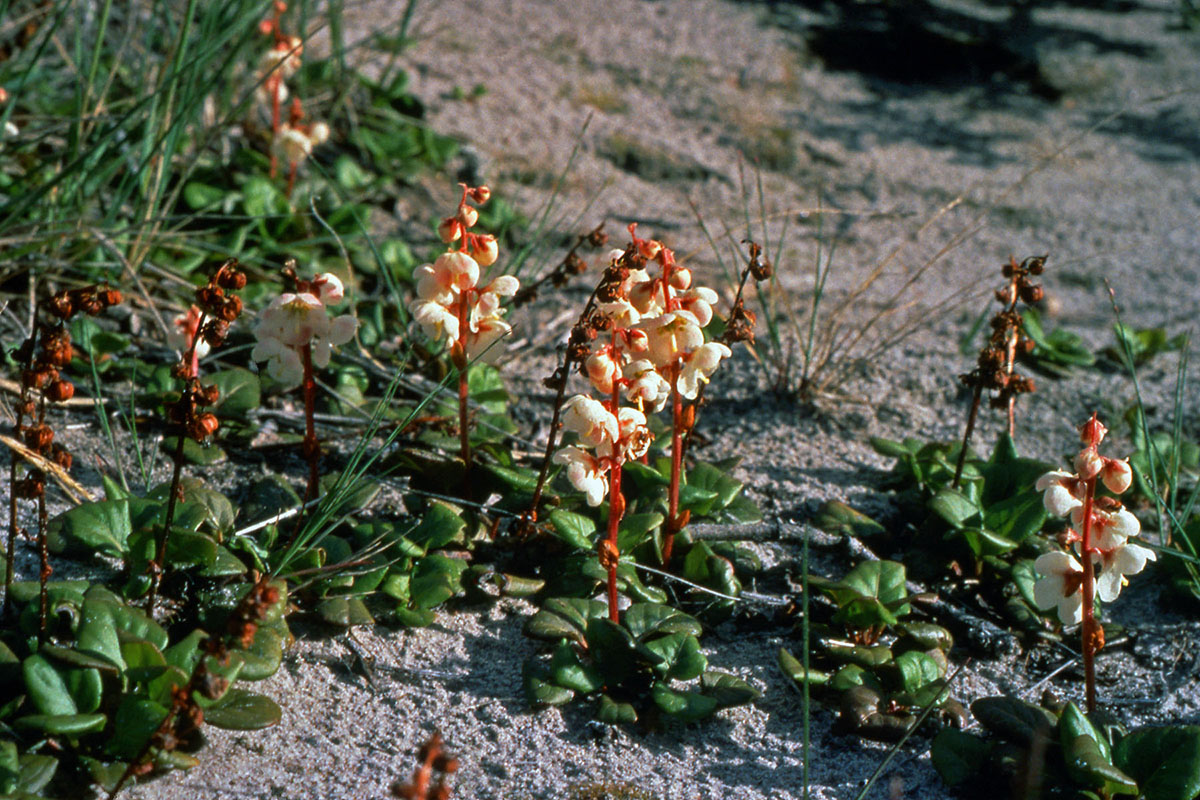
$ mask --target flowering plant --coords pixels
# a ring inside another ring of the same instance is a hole
[[[1081,624],[1088,710],[1093,710],[1095,705],[1094,655],[1104,644],[1103,629],[1094,616],[1095,597],[1109,603],[1117,598],[1129,575],[1140,573],[1148,560],[1157,560],[1154,551],[1129,541],[1140,533],[1139,521],[1113,497],[1096,496],[1097,481],[1115,495],[1123,494],[1132,484],[1132,472],[1127,460],[1118,460],[1100,455],[1097,448],[1107,431],[1094,414],[1080,429],[1083,447],[1074,460],[1074,472],[1059,470],[1048,472],[1038,479],[1036,489],[1043,491],[1045,508],[1055,516],[1069,516],[1072,526],[1062,538],[1070,550],[1045,553],[1036,560],[1035,569],[1042,577],[1034,584],[1034,599],[1041,609],[1055,608],[1062,624]]]
[[[340,280],[332,273],[323,273],[308,281],[301,280],[296,276],[294,262],[290,261],[284,271],[285,278],[293,285],[293,289],[278,296],[259,314],[255,328],[256,344],[252,352],[253,360],[267,362],[267,373],[290,389],[303,384],[305,407],[306,431],[303,447],[310,467],[306,500],[315,499],[317,491],[319,458],[319,445],[315,432],[315,390],[314,367],[324,367],[328,365],[333,347],[350,342],[357,328],[357,321],[350,313],[330,318],[328,306],[343,301],[344,288]]]
[[[411,307],[414,318],[430,338],[447,342],[452,360],[459,373],[459,428],[462,459],[468,472],[470,465],[470,444],[468,422],[468,366],[475,359],[493,360],[500,353],[492,346],[513,329],[502,318],[505,312],[500,299],[514,296],[519,288],[518,278],[506,275],[499,276],[480,287],[481,270],[492,266],[498,258],[498,244],[494,235],[473,233],[470,229],[478,222],[478,211],[470,203],[483,204],[491,197],[488,186],[471,187],[461,183],[462,193],[456,213],[442,220],[438,228],[440,238],[451,248],[430,263],[416,269],[417,297]]]

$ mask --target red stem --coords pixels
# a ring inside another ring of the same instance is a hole
[[[456,344],[458,352],[454,354],[454,361],[459,370],[459,384],[458,388],[460,441],[461,454],[464,465],[464,496],[469,485],[467,481],[470,470],[471,455],[468,420],[468,401],[469,397],[468,374],[468,361],[466,351],[466,339],[468,332],[468,312],[471,289],[465,289],[461,295],[458,308],[459,334]]]
[[[671,558],[675,536],[678,531],[678,516],[679,494],[682,469],[682,451],[681,432],[683,408],[678,383],[680,369],[678,361],[669,369],[669,378],[671,382],[672,406],[672,417],[673,421],[671,451],[672,455],[668,502],[668,513],[662,551],[663,565],[669,565]]]
[[[1096,647],[1096,630],[1098,626],[1094,618],[1094,566],[1092,558],[1092,519],[1096,478],[1094,477],[1085,482],[1081,549],[1083,562],[1082,609],[1082,650],[1085,674],[1085,695],[1088,714],[1095,711],[1095,669],[1094,662]]]
[[[621,462],[617,462],[610,468],[610,505],[608,522],[607,541],[610,546],[609,551],[612,558],[608,570],[608,607],[610,620],[614,623],[620,624],[617,586],[617,568],[619,556],[618,542],[619,526],[624,510],[625,505],[621,489],[622,467]]]
[[[311,344],[304,344],[301,349],[301,355],[304,373],[303,386],[306,431],[303,443],[303,450],[309,464],[309,478],[305,498],[306,504],[317,498],[319,487],[319,443],[315,431],[315,382],[312,364]]]

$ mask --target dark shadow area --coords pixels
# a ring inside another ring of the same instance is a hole
[[[917,89],[949,91],[989,84],[1002,93],[1030,93],[1048,100],[1058,100],[1062,92],[1045,79],[1037,61],[1039,51],[1060,50],[1086,46],[1099,53],[1118,52],[1137,57],[1149,56],[1153,48],[1108,38],[1093,32],[1035,20],[1032,3],[992,3],[999,9],[1007,9],[1007,14],[982,16],[970,11],[921,0],[852,3],[833,0],[767,0],[775,22],[803,34],[810,52],[832,70],[856,72],[872,80],[886,82],[892,92],[897,84]],[[1068,1],[1052,4],[1121,14],[1141,6],[1129,0],[1087,0],[1080,2]],[[820,14],[824,18],[818,23],[800,27],[794,8]]]
[[[1193,162],[1200,157],[1200,130],[1196,125],[1196,114],[1190,114],[1180,105],[1162,108],[1150,114],[1123,114],[1102,124],[1100,129],[1106,133],[1129,137],[1134,141],[1133,147],[1145,158],[1164,163],[1176,163]],[[1097,112],[1094,116],[1093,123],[1100,123],[1105,116]],[[1193,95],[1190,102],[1196,102]]]

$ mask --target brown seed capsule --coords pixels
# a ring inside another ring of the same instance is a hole
[[[28,428],[25,433],[25,438],[26,446],[33,450],[41,453],[47,450],[53,442],[54,438],[54,432],[49,426],[44,424]]]
[[[201,333],[204,340],[211,348],[219,347],[224,341],[228,333],[228,323],[222,319],[216,319],[206,323]]]
[[[231,268],[226,268],[219,273],[218,280],[218,284],[223,288],[229,290],[238,290],[242,289],[246,286],[247,280],[246,275],[241,271]]]
[[[220,390],[217,384],[210,385],[201,387],[199,391],[205,405],[215,405],[220,397]]]
[[[588,233],[587,240],[590,246],[594,248],[598,248],[603,246],[609,242],[609,235],[600,227]]]
[[[99,292],[100,300],[107,308],[121,303],[123,298],[120,292],[111,288],[105,288]]]
[[[1043,288],[1039,285],[1029,284],[1021,288],[1021,300],[1030,304],[1040,302],[1044,295]]]
[[[242,300],[236,296],[230,296],[221,308],[218,316],[226,322],[232,322],[236,320],[241,313],[243,308]]]
[[[75,308],[70,293],[66,291],[61,291],[52,296],[47,303],[47,308],[50,313],[62,319],[66,319],[73,315]]]
[[[52,402],[64,402],[70,399],[74,396],[74,387],[71,382],[64,380],[57,380],[50,384],[45,393],[48,400]]]

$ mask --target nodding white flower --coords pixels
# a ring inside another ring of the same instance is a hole
[[[195,356],[197,360],[206,356],[210,351],[210,346],[202,337],[197,338],[202,311],[193,304],[186,313],[176,316],[167,332],[167,345],[185,354],[195,341]]]
[[[713,317],[712,305],[718,301],[718,297],[715,291],[706,287],[695,287],[683,292],[678,296],[681,308],[692,313],[696,318],[698,325],[703,328],[709,324]]]
[[[1112,509],[1100,508],[1097,503],[1093,510],[1091,546],[1102,551],[1106,551],[1123,546],[1129,538],[1140,535],[1140,523],[1136,516],[1123,507]],[[1072,523],[1078,528],[1082,527],[1083,519],[1082,506],[1072,510],[1071,515]]]
[[[288,163],[294,165],[300,164],[311,155],[314,148],[328,139],[330,130],[326,124],[319,122],[311,125],[294,125],[287,123],[282,124],[274,141],[274,147],[279,157]]]
[[[1122,587],[1128,583],[1125,576],[1140,573],[1144,568],[1147,560],[1157,560],[1156,554],[1153,550],[1134,544],[1128,543],[1106,552],[1102,552],[1094,556],[1101,570],[1096,582],[1097,594],[1103,602],[1111,602],[1118,597]]]
[[[686,358],[680,374],[678,383],[680,394],[687,399],[695,399],[698,395],[700,384],[708,382],[711,375],[717,368],[721,360],[732,355],[732,351],[725,344],[718,342],[709,342],[693,350]]]
[[[647,427],[646,418],[643,412],[631,407],[621,407],[617,414],[620,432],[620,457],[625,460],[632,460],[640,458],[647,452],[654,437]]]
[[[554,463],[565,464],[568,481],[578,490],[584,492],[589,506],[597,506],[601,504],[609,489],[607,470],[598,459],[586,451],[574,446],[567,446],[557,451],[553,456]]]
[[[630,381],[626,389],[626,397],[631,402],[643,404],[654,412],[660,411],[665,405],[670,396],[670,385],[655,368],[651,362],[645,359],[639,359],[628,364],[622,370],[624,377]]]
[[[502,353],[501,348],[491,346],[512,331],[511,325],[494,315],[481,315],[477,317],[473,311],[469,323],[469,330],[466,337],[465,344],[466,355],[468,359],[480,358],[486,363],[493,363]]]
[[[1105,459],[1101,474],[1101,478],[1105,486],[1115,494],[1119,495],[1129,489],[1133,478],[1132,471],[1127,459],[1123,460],[1113,459]]]
[[[304,379],[300,351],[308,346],[313,365],[321,368],[328,364],[332,347],[344,344],[353,338],[358,321],[348,314],[331,319],[321,297],[329,298],[332,303],[342,298],[344,290],[339,279],[326,272],[305,285],[310,291],[284,293],[278,296],[259,314],[255,329],[257,342],[252,352],[253,361],[267,361],[267,372],[286,386],[297,385]]]
[[[641,320],[642,315],[636,307],[628,300],[619,298],[615,300],[596,303],[596,307],[600,315],[610,320],[618,328],[630,328]]]
[[[495,236],[491,234],[482,234],[473,236],[470,245],[470,253],[483,268],[491,265],[498,259],[498,243]]]
[[[583,444],[590,447],[599,447],[606,442],[609,446],[620,437],[620,427],[617,419],[601,402],[585,395],[576,395],[565,403],[562,410],[562,424],[566,430],[578,433]]]
[[[1034,584],[1034,597],[1036,605],[1041,609],[1046,610],[1056,608],[1059,619],[1065,624],[1079,624],[1082,620],[1082,586],[1083,574],[1081,565],[1070,554],[1060,551],[1054,551],[1039,556],[1034,565],[1036,571],[1041,577]]]
[[[415,321],[421,325],[426,335],[432,339],[453,341],[458,339],[459,333],[459,322],[458,317],[444,306],[436,302],[430,301],[416,302],[411,308]]]
[[[590,381],[597,391],[607,396],[611,396],[613,392],[613,384],[622,378],[622,369],[618,361],[614,358],[610,348],[607,347],[591,354],[585,363],[586,370]]]
[[[683,267],[675,267],[670,275],[669,283],[672,288],[681,291],[686,291],[692,286],[692,278],[691,271]]]
[[[1059,470],[1054,470],[1039,477],[1035,485],[1036,490],[1044,492],[1043,501],[1045,507],[1048,512],[1056,516],[1064,516],[1083,505],[1082,501],[1085,489],[1084,485],[1074,474]]]
[[[302,65],[302,56],[303,48],[301,38],[292,36],[282,39],[275,44],[260,57],[259,69],[262,75],[278,75],[282,78],[291,77]]]
[[[682,310],[665,313],[642,323],[642,330],[646,331],[649,360],[659,368],[675,364],[679,358],[685,356],[704,344],[704,337],[696,318],[691,312]]]
[[[1080,479],[1085,480],[1090,480],[1098,475],[1104,467],[1104,458],[1100,456],[1095,447],[1086,447],[1076,456],[1074,464],[1076,472]]]

